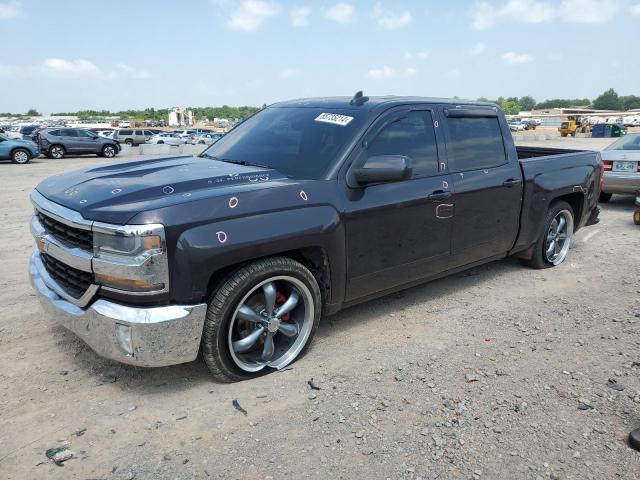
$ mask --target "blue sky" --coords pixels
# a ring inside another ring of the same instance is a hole
[[[621,94],[640,94],[640,0],[573,0],[417,1],[193,0],[186,1],[126,0],[0,0],[0,37],[3,43],[0,58],[0,111],[23,112],[32,107],[46,113],[82,109],[113,109],[180,106],[253,105],[306,96],[349,95],[362,88],[367,95],[398,94],[471,98],[532,95],[538,100],[560,97],[594,97],[611,86]]]

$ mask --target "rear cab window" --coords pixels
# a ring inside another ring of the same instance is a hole
[[[507,159],[501,127],[497,116],[489,116],[485,117],[477,116],[445,116],[445,126],[448,138],[447,143],[448,167],[450,172],[467,171],[485,169],[499,166],[507,163]]]

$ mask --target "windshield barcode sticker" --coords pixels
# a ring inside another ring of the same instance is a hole
[[[320,122],[328,123],[342,126],[346,126],[352,121],[354,117],[344,115],[329,113],[322,113],[317,117],[316,116],[315,121]]]

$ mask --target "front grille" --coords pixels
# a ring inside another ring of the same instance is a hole
[[[90,286],[93,281],[93,274],[73,268],[44,253],[41,253],[41,259],[44,266],[50,276],[67,292],[75,298],[80,298]]]
[[[45,215],[41,212],[37,211],[37,216],[41,224],[47,232],[66,245],[83,249],[89,251],[93,249],[93,237],[91,231],[81,229],[72,227]]]

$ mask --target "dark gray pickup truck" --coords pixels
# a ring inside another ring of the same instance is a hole
[[[597,201],[603,178],[599,153],[515,147],[503,112],[494,104],[429,98],[369,98],[357,94],[354,98],[326,98],[276,103],[244,121],[198,157],[184,156],[111,164],[55,176],[41,182],[31,196],[36,211],[30,224],[36,243],[29,267],[32,284],[47,311],[104,357],[139,366],[162,366],[195,360],[200,350],[214,378],[224,381],[240,380],[289,365],[306,350],[323,314],[513,254],[535,269],[557,266],[566,258],[575,230],[598,221]]]

